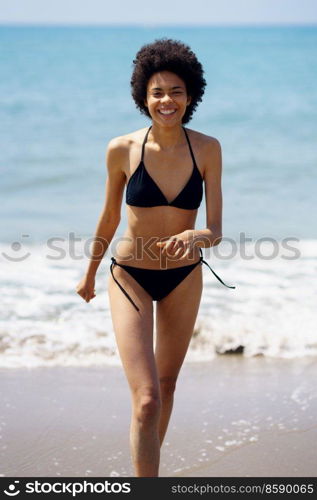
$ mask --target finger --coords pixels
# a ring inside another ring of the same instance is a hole
[[[187,249],[182,256],[181,255],[180,260],[183,260],[189,256],[189,253]]]
[[[161,249],[161,253],[163,254],[165,247],[166,243],[165,245],[165,242],[158,242],[156,243],[159,248]]]
[[[183,247],[182,249],[181,247],[177,249],[174,255],[177,257],[181,255],[183,252]]]
[[[164,243],[164,246],[160,248],[162,248],[161,253],[162,255],[166,255],[168,251],[168,243]]]
[[[169,251],[171,247],[172,245],[173,247],[174,241],[173,239],[169,239],[165,241],[164,244],[163,250],[165,253]]]
[[[166,257],[170,257],[173,256],[173,245],[169,244],[170,245],[166,245],[163,253]]]
[[[184,242],[182,240],[178,240],[174,246],[174,252],[175,256],[177,251],[177,254],[182,253],[184,250]]]
[[[170,242],[166,245],[165,250],[165,252],[167,256],[174,256],[175,252],[177,249],[177,241],[175,240],[170,240]]]
[[[162,241],[156,242],[157,246],[159,246],[162,250],[162,252],[165,248],[167,243],[170,241],[168,237],[165,241]]]

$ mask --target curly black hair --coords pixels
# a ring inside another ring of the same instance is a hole
[[[171,71],[180,77],[185,82],[187,93],[191,97],[191,101],[187,108],[182,120],[184,124],[189,122],[204,93],[206,82],[203,77],[204,71],[202,66],[189,46],[180,41],[164,38],[157,39],[152,43],[143,45],[137,53],[133,63],[134,67],[130,83],[132,88],[132,95],[137,107],[144,114],[151,117],[147,108],[143,102],[147,95],[147,85],[149,80],[154,73],[162,71]]]

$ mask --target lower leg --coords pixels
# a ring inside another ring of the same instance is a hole
[[[176,379],[173,377],[165,377],[160,379],[161,406],[161,410],[159,424],[159,432],[160,446],[162,445],[167,429],[172,411],[174,399],[174,395],[176,383]]]
[[[162,397],[162,408],[159,423],[159,435],[160,445],[161,447],[167,430],[168,425],[172,411],[174,398],[172,394],[168,397]]]
[[[160,410],[160,405],[157,401],[153,400],[141,405],[133,404],[132,417],[130,429],[130,440],[131,454],[136,477],[158,477],[159,472],[160,450],[160,443],[159,439],[158,426]]]

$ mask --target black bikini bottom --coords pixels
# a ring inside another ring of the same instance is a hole
[[[134,267],[135,266],[124,265],[117,263],[114,257],[111,257],[110,271],[114,280],[128,299],[133,305],[138,312],[139,309],[127,292],[120,284],[113,274],[113,269],[114,265],[118,265],[127,271],[143,288],[152,298],[153,301],[159,301],[165,297],[186,278],[187,275],[200,263],[205,263],[220,282],[226,287],[234,289],[235,286],[226,285],[222,280],[212,269],[209,265],[203,258],[201,247],[200,250],[200,259],[196,263],[176,268],[159,270]]]

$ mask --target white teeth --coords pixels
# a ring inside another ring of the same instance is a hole
[[[166,114],[171,114],[175,112],[175,110],[160,110],[159,109],[160,113],[164,114],[168,115]]]

